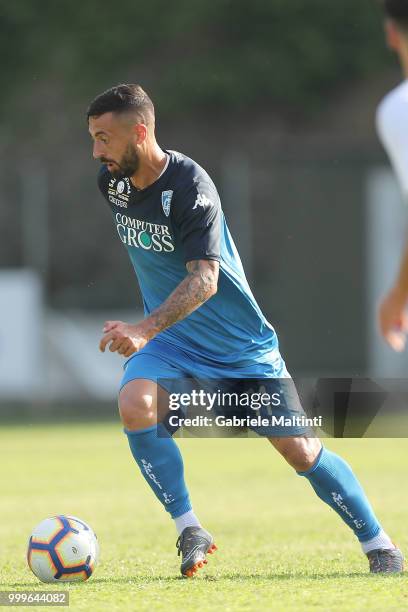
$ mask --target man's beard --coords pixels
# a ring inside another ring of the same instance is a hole
[[[113,162],[118,167],[110,170],[110,172],[114,178],[119,179],[126,177],[130,177],[134,175],[138,169],[140,165],[140,160],[135,147],[130,143],[129,143],[125,152],[123,156],[119,162]],[[102,157],[101,162],[104,163],[112,162],[113,161]]]

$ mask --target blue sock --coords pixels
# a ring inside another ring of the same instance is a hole
[[[144,430],[132,431],[125,429],[131,451],[144,477],[156,496],[173,518],[180,516],[192,509],[184,479],[184,470],[182,457],[178,447],[173,439],[161,425],[155,425]],[[161,428],[159,437],[157,428]]]
[[[354,532],[361,543],[378,535],[381,527],[361,486],[349,465],[339,456],[323,447],[320,452],[313,466],[307,472],[298,472],[298,474],[307,478],[318,496],[335,510],[344,521]]]

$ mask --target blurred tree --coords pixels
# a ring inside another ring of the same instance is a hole
[[[55,86],[63,87],[73,97],[83,94],[87,97],[129,73],[146,76],[163,113],[177,113],[178,109],[192,108],[242,111],[250,105],[273,105],[276,110],[305,113],[318,109],[324,102],[322,96],[345,82],[365,77],[389,61],[381,36],[381,13],[375,0],[213,0],[151,0],[145,3],[125,0],[115,3],[98,0],[75,2],[71,0],[0,0],[0,48],[3,76],[2,103],[7,104],[36,80],[52,79]]]
[[[161,134],[171,126],[171,138],[162,141],[181,148],[208,166],[215,141],[218,150],[209,169],[213,175],[225,151],[218,136],[225,126],[237,126],[238,142],[244,142],[247,135],[238,133],[243,120],[258,124],[260,150],[266,128],[261,116],[289,118],[291,127],[298,118],[302,121],[329,103],[329,96],[379,70],[391,60],[383,42],[381,13],[375,0],[163,0],[120,0],[116,3],[103,0],[0,0],[0,45],[2,80],[0,99],[0,148],[2,155],[0,202],[0,258],[4,265],[21,265],[23,251],[21,232],[24,210],[20,207],[23,177],[29,164],[38,163],[48,177],[50,233],[47,246],[50,256],[46,291],[61,305],[134,303],[134,285],[128,283],[128,261],[112,235],[111,218],[100,213],[103,202],[95,187],[96,165],[92,163],[90,142],[85,125],[86,104],[99,92],[117,82],[137,80],[151,92],[159,112]],[[269,202],[269,187],[254,180],[253,201]],[[261,151],[255,161],[256,146],[251,153],[253,164],[265,169],[269,180],[268,158]],[[272,211],[261,209],[258,215],[264,225]],[[207,127],[211,123],[213,135],[206,143]],[[170,119],[177,117],[181,136]],[[196,129],[188,129],[191,115]],[[263,251],[257,261],[266,260]]]

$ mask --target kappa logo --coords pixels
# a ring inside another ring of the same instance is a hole
[[[207,206],[211,206],[213,205],[212,201],[203,194],[199,193],[197,196],[193,210],[197,209],[198,207],[199,206],[203,208]]]
[[[162,205],[163,211],[167,218],[168,217],[170,213],[171,202],[173,194],[173,190],[166,190],[168,191],[163,191],[161,195]]]

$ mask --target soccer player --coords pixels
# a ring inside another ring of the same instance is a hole
[[[155,114],[152,100],[138,84],[123,84],[107,90],[92,101],[87,112],[89,131],[93,141],[93,157],[103,163],[98,178],[99,188],[109,204],[118,235],[128,252],[141,288],[146,317],[138,323],[106,321],[99,347],[128,357],[119,395],[119,410],[132,454],[146,481],[174,522],[178,533],[177,548],[182,557],[181,574],[190,577],[206,562],[206,555],[216,549],[212,535],[204,529],[193,510],[183,474],[183,461],[178,447],[163,423],[162,405],[168,411],[168,388],[161,381],[186,377],[201,379],[262,379],[275,385],[282,397],[281,413],[290,417],[299,412],[295,399],[285,392],[283,382],[291,379],[279,351],[277,335],[260,310],[246,280],[240,259],[225,221],[216,187],[204,169],[183,154],[161,148],[155,139]],[[382,528],[350,466],[340,457],[327,449],[302,426],[292,428],[290,434],[276,426],[259,434],[265,435],[297,473],[308,480],[318,496],[336,512],[353,531],[368,557],[371,572],[384,573],[403,571],[403,557]]]
[[[408,200],[408,0],[384,0],[386,19],[385,27],[388,44],[398,55],[404,75],[404,81],[384,97],[377,110],[377,129],[379,137],[389,157],[399,182],[404,198]],[[397,278],[393,286],[380,305],[379,314],[379,325],[381,333],[392,348],[396,351],[401,351],[405,348],[408,329],[408,316],[406,312],[408,297],[408,244],[407,242]]]

